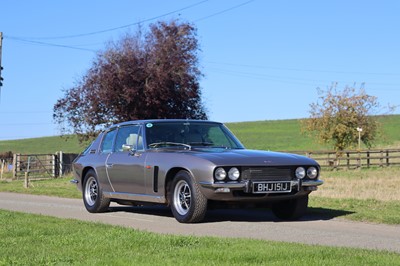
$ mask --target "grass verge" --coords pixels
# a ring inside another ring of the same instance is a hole
[[[139,231],[120,227],[59,218],[5,211],[0,210],[0,219],[2,223],[0,230],[0,265],[136,265],[281,265],[400,265],[400,255],[392,252],[376,251],[348,248],[326,247],[255,240],[206,237],[182,236],[163,235]]]
[[[387,191],[384,186],[379,189],[375,186],[370,185],[372,179],[384,181],[389,176],[397,175],[400,169],[385,169],[370,171],[355,171],[327,172],[324,176],[325,184],[319,188],[318,192],[313,192],[310,197],[309,209],[309,213],[329,218],[340,217],[356,221],[392,224],[400,224],[400,201],[395,199],[398,197],[397,192],[390,197],[385,195]],[[76,189],[76,186],[70,183],[72,176],[68,176],[63,178],[35,181],[31,181],[31,187],[27,189],[22,186],[24,182],[20,180],[11,182],[3,181],[0,182],[0,191],[54,196],[70,198],[81,198],[81,192]],[[341,187],[344,186],[354,186],[354,193],[348,192]],[[385,200],[378,199],[385,196]],[[336,191],[334,194],[330,191]]]
[[[44,195],[60,197],[71,198],[81,198],[81,193],[76,187],[76,186],[70,183],[70,180],[73,179],[72,176],[65,176],[67,177],[52,179],[38,180],[34,180],[30,181],[30,187],[25,189],[23,180],[16,180],[10,181],[4,180],[0,180],[0,192],[10,192],[31,194],[38,195]]]
[[[400,201],[380,201],[372,199],[365,200],[353,199],[336,199],[310,196],[309,213],[319,215],[328,218],[340,217],[354,221],[380,223],[398,225],[400,224]]]

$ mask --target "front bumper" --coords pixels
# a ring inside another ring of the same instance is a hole
[[[246,193],[251,193],[252,189],[252,180],[242,180],[244,181],[236,182],[200,182],[200,185],[205,188],[214,189],[216,193],[228,193],[237,190],[241,190]],[[317,190],[317,187],[323,184],[323,180],[291,180],[291,187],[297,189],[297,191],[305,190],[306,191],[312,191]]]

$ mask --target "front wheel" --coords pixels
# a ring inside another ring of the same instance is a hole
[[[203,220],[207,209],[207,200],[201,192],[197,183],[193,179],[187,171],[179,171],[176,175],[173,181],[172,186],[171,192],[169,193],[170,197],[171,209],[174,216],[176,220],[182,223],[192,223],[199,222]]]
[[[303,216],[306,212],[308,207],[308,195],[297,198],[288,200],[281,201],[274,204],[272,208],[273,213],[280,219],[287,220],[296,220]]]
[[[110,199],[104,197],[102,190],[98,181],[96,173],[92,170],[89,170],[85,176],[82,191],[84,204],[88,212],[95,213],[104,212],[108,210],[110,203]]]

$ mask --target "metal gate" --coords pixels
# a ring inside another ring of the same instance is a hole
[[[14,154],[14,164],[13,171],[14,169],[13,177],[19,179],[17,178],[24,177],[25,173],[29,173],[29,178],[42,177],[51,177],[53,178],[59,176],[59,157],[55,154],[30,154],[24,155],[18,154]]]

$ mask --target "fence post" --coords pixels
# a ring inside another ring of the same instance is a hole
[[[5,159],[1,160],[1,168],[0,179],[3,179],[4,168],[5,160],[3,160]]]
[[[57,168],[56,159],[56,155],[54,154],[50,156],[51,159],[50,159],[52,163],[52,177],[55,178],[56,176],[56,166]]]
[[[368,149],[367,154],[367,168],[370,168],[370,152]]]
[[[59,175],[60,177],[63,176],[63,152],[61,151],[59,151],[59,159],[58,157],[59,163]]]
[[[32,157],[28,156],[28,160],[27,167],[24,178],[24,188],[29,188],[29,178],[30,162],[31,158]]]
[[[29,173],[27,172],[25,172],[24,187],[25,188],[29,188]]]
[[[17,164],[17,154],[13,154],[13,161],[12,166],[13,164],[13,168],[12,172],[13,170],[12,178],[14,179],[16,178]]]
[[[386,166],[389,166],[390,165],[389,160],[389,150],[386,150]]]

